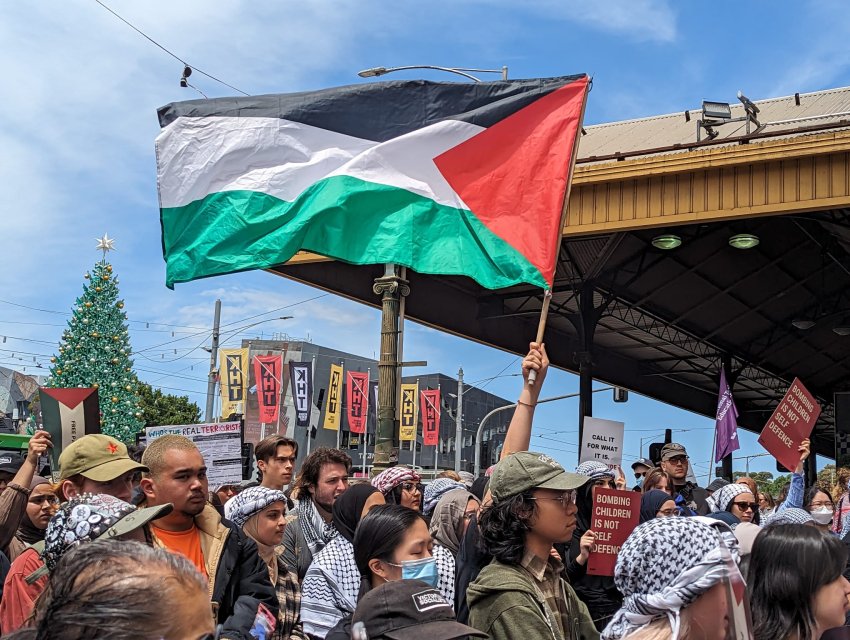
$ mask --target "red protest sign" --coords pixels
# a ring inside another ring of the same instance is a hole
[[[623,544],[639,522],[641,494],[636,492],[615,490],[598,487],[593,488],[593,505],[590,529],[596,534],[596,541],[587,561],[587,575],[596,575],[613,576],[617,557]]]
[[[368,393],[367,393],[369,382],[368,373],[356,372],[349,371],[347,374],[348,378],[347,387],[348,419],[350,432],[360,434],[365,433],[366,427],[366,421],[368,414]]]
[[[804,439],[809,437],[822,408],[796,377],[791,386],[771,416],[758,438],[758,442],[786,468],[793,471],[797,467],[800,457],[798,449]]]

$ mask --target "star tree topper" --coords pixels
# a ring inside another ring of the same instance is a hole
[[[114,246],[114,239],[110,239],[106,232],[102,238],[97,239],[97,244],[96,249],[103,251],[103,256],[105,261],[107,252],[116,250]]]

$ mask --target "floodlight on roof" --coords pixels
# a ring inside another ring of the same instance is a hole
[[[729,239],[729,245],[734,248],[744,250],[756,247],[760,242],[757,235],[746,233],[733,235]]]
[[[683,243],[679,236],[671,234],[664,234],[654,237],[651,241],[652,246],[658,249],[665,250],[670,250],[678,248]]]
[[[730,103],[710,101],[703,101],[702,105],[703,117],[707,119],[714,119],[725,120],[731,118],[731,108]]]

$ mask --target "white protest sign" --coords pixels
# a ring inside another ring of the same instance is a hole
[[[193,441],[200,451],[207,466],[207,475],[210,490],[224,483],[238,484],[242,479],[241,452],[241,422],[223,422],[202,424],[147,427],[145,433],[147,445],[160,436],[168,434],[182,435]]]
[[[602,462],[612,467],[621,465],[624,437],[624,423],[620,422],[589,417],[584,417],[583,435],[580,452],[580,463],[592,460]]]

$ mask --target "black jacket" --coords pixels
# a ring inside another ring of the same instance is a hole
[[[674,487],[674,500],[677,495],[681,496],[681,500],[676,500],[676,504],[688,508],[697,515],[706,515],[710,512],[710,508],[707,502],[708,492],[704,489],[690,482],[687,482],[678,488]]]

